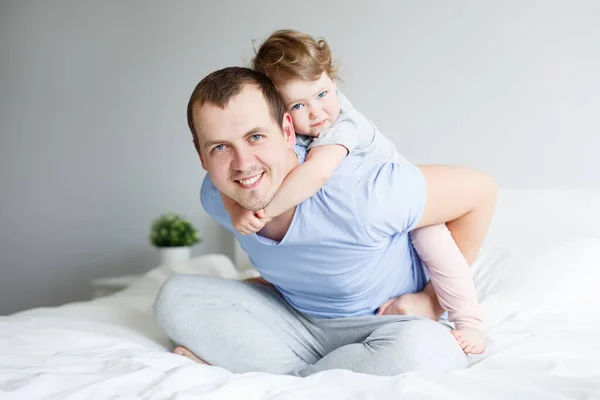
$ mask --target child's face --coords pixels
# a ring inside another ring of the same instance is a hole
[[[313,137],[317,137],[321,131],[326,129],[332,126],[340,114],[340,107],[338,97],[336,91],[336,83],[324,72],[320,78],[314,81],[305,81],[298,78],[286,81],[277,85],[278,90],[282,97],[285,105],[286,111],[291,114],[294,126],[296,132]]]

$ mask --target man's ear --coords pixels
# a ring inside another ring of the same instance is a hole
[[[290,148],[294,147],[296,143],[296,137],[292,119],[291,115],[285,112],[282,124],[283,133]]]
[[[204,159],[203,159],[199,144],[197,140],[197,139],[194,138],[193,143],[197,153],[200,159],[202,167],[205,170],[207,170]]]
[[[197,153],[199,154],[202,167],[205,170],[207,170],[207,168],[204,160],[201,154],[202,153]]]

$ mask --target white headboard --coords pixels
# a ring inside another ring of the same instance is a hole
[[[593,236],[600,237],[600,189],[536,190],[512,190],[504,189],[499,191],[497,207],[488,235],[484,243],[484,247],[497,246],[517,250],[533,245],[560,240],[561,237],[567,238],[572,237]],[[243,270],[252,266],[246,254],[239,246],[238,242],[234,240],[235,245],[234,260],[239,269]]]

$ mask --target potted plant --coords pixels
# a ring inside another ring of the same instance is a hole
[[[167,213],[160,216],[154,220],[151,226],[150,239],[151,243],[159,249],[160,262],[165,265],[169,265],[187,262],[190,258],[192,246],[200,242],[200,238],[197,231],[188,220],[174,213]]]

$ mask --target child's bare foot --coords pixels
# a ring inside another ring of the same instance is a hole
[[[425,317],[434,320],[438,320],[443,313],[443,309],[439,305],[427,292],[423,291],[422,292],[405,294],[396,298],[390,299],[379,308],[377,315],[396,315],[419,316]]]
[[[451,332],[457,340],[460,346],[466,354],[480,354],[484,352],[486,348],[485,338],[484,333],[480,330],[473,328],[464,327],[456,330],[452,330]]]
[[[202,364],[209,365],[211,365],[206,362],[200,358],[195,355],[195,354],[185,347],[181,346],[177,346],[173,351],[173,353],[187,357],[196,362]]]

